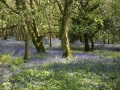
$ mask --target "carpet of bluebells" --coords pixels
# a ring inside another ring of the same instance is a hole
[[[70,44],[71,49],[73,57],[74,58],[62,58],[62,51],[59,39],[52,39],[52,47],[49,47],[49,40],[45,37],[44,42],[44,43],[46,51],[47,52],[38,54],[33,44],[31,43],[30,42],[29,49],[29,61],[25,63],[24,62],[23,58],[24,54],[24,42],[22,41],[17,41],[13,39],[4,40],[0,40],[0,90],[120,90],[120,45],[118,44],[107,44],[103,47],[101,43],[95,41],[95,48],[97,49],[92,52],[84,52],[84,45],[78,41],[74,43]]]

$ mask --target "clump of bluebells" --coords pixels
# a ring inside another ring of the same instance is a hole
[[[3,90],[118,90],[120,89],[119,84],[120,86],[120,67],[119,52],[115,52],[115,54],[111,51],[112,52],[98,50],[89,53],[85,52],[83,52],[83,49],[78,50],[78,52],[76,48],[73,48],[72,53],[74,56],[74,58],[63,58],[59,55],[62,55],[60,45],[60,41],[56,39],[55,38],[55,42],[57,42],[57,45],[54,43],[53,47],[49,48],[48,46],[47,48],[47,52],[43,54],[36,54],[34,48],[31,43],[30,50],[30,61],[26,63],[25,64],[23,60],[20,56],[20,55],[22,51],[18,48],[19,44],[22,49],[24,47],[23,43],[19,42],[17,48],[10,48],[10,50],[16,51],[16,55],[11,54],[7,56],[3,56],[9,58],[9,63],[7,59],[4,60],[8,62],[9,69],[7,69],[9,71],[10,75],[6,81],[0,82],[0,89]],[[4,72],[7,70],[5,69],[4,68],[3,77],[1,78],[5,78]],[[8,43],[9,41],[5,42],[3,43]],[[11,40],[11,44],[14,45],[12,42]],[[6,44],[6,45],[10,46],[7,44]],[[3,47],[5,46],[0,46]]]

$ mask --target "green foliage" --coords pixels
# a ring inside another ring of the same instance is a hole
[[[37,54],[32,57],[39,58],[49,58],[43,54],[45,53],[40,53],[42,54]]]
[[[14,58],[16,59],[12,59],[9,63],[11,65],[13,65],[18,66],[20,65],[25,61],[21,58]]]
[[[106,57],[110,59],[119,59],[120,57],[120,56],[119,52],[115,52],[109,51],[110,52],[106,51],[97,51],[99,50],[95,51],[95,53],[96,53],[101,57]]]
[[[7,82],[2,83],[0,89],[3,90],[69,90],[111,90],[119,90],[119,83],[120,85],[119,76],[120,76],[118,71],[120,63],[119,58],[119,52],[115,52],[115,54],[114,54],[111,52],[94,51],[96,52],[91,52],[91,53],[95,53],[102,56],[103,55],[105,55],[107,59],[113,59],[113,61],[112,63],[100,62],[96,60],[84,60],[80,62],[79,62],[76,60],[70,59],[72,60],[68,60],[65,62],[58,62],[43,64],[38,64],[40,65],[30,67],[22,66],[23,60],[20,58],[18,58],[10,59],[10,63],[9,64],[11,65],[10,69],[13,69],[14,67],[13,74],[15,71],[19,71],[18,72],[12,75]],[[112,69],[113,65],[117,66],[114,68],[116,69]],[[17,69],[17,68],[21,68],[22,69]],[[112,57],[109,57],[110,56]],[[27,68],[24,68],[25,67]]]
[[[3,54],[5,55],[1,55],[0,58],[0,63],[9,65],[13,65],[18,66],[22,64],[24,62],[22,58],[11,58],[11,55],[9,54]]]
[[[1,87],[0,89],[5,90],[11,90],[11,83],[9,82],[4,82]]]
[[[21,65],[25,62],[24,61],[22,58],[18,57],[19,58],[11,58],[7,64],[10,68],[10,72],[13,72],[19,69],[20,65]]]
[[[73,46],[71,46],[71,50],[74,52],[75,52],[79,53],[84,51],[84,47],[82,46],[77,47]]]
[[[5,55],[1,55],[0,58],[0,63],[5,64],[7,64],[9,61],[11,57],[10,54],[3,54]]]
[[[16,89],[19,90],[20,87],[20,89],[29,90],[69,90],[67,89],[72,90],[107,90],[112,89],[114,90],[118,88],[117,86],[119,81],[119,80],[115,78],[119,78],[118,77],[118,73],[115,73],[113,74],[96,71],[96,74],[95,72],[91,72],[89,68],[92,68],[92,64],[91,66],[92,61],[88,61],[90,62],[84,62],[84,63],[86,67],[82,66],[72,67],[71,65],[69,68],[69,63],[52,63],[41,65],[42,69],[38,68],[23,70],[17,74],[11,77],[9,81],[10,85],[12,85],[12,89]],[[97,68],[99,68],[99,65],[97,65]],[[114,80],[115,79],[115,82],[111,82]],[[77,61],[76,63],[73,64],[77,64]]]

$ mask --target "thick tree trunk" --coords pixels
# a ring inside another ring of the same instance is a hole
[[[40,36],[38,31],[37,24],[35,20],[36,19],[33,19],[31,20],[26,13],[26,18],[25,22],[27,26],[29,32],[31,36],[33,44],[34,44],[36,49],[38,53],[42,52],[46,52],[45,51],[43,43],[43,42],[42,38],[43,40],[42,36]],[[23,11],[24,10],[26,10],[28,8],[26,4],[27,2],[24,0],[22,0]],[[30,0],[30,3],[31,9],[35,9],[33,7],[33,0]],[[35,12],[33,11],[30,13],[33,15],[35,15]]]
[[[31,27],[30,23],[27,22],[27,26],[29,30],[30,36],[31,34],[32,41],[38,53],[44,53],[45,51],[43,43],[43,36],[40,36],[36,30],[35,28]]]
[[[35,46],[36,47],[38,53],[44,53],[45,52],[45,49],[43,44],[43,36],[40,36],[38,30],[35,20],[33,20],[33,26],[32,26],[32,30],[30,30],[30,31],[32,35],[31,36],[32,36],[32,41],[33,41],[33,43]],[[32,32],[31,32],[32,31]]]
[[[70,13],[72,4],[72,0],[65,0],[65,3],[63,15],[61,29],[60,33],[61,32],[60,36],[61,34],[61,42],[63,53],[63,57],[72,57],[72,56],[69,44],[68,35],[68,28],[70,17]]]
[[[83,51],[88,52],[90,50],[89,48],[89,44],[88,40],[89,42],[89,37],[88,33],[84,33],[85,45],[85,50]]]

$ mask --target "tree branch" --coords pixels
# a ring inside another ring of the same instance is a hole
[[[60,11],[63,16],[63,12],[62,7],[58,1],[59,0],[56,0],[57,3]]]
[[[2,28],[3,29],[9,29],[14,28],[18,25],[11,25],[13,26]]]
[[[12,8],[7,4],[5,0],[0,0],[0,2],[1,2],[9,9],[15,13],[19,15],[20,15],[20,13]]]

